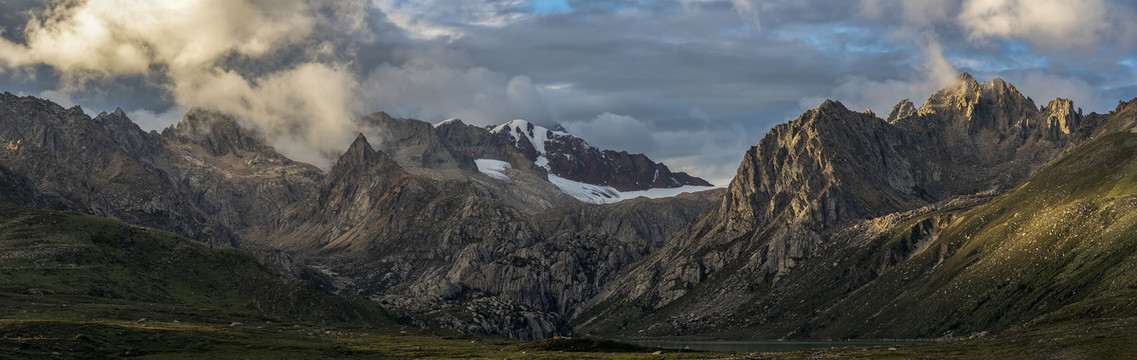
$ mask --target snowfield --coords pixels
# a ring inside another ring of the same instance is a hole
[[[639,197],[656,198],[673,197],[685,193],[709,190],[717,187],[693,186],[686,186],[674,188],[659,188],[637,191],[622,192],[611,187],[584,183],[563,178],[550,173],[548,177],[549,181],[560,189],[564,193],[584,202],[599,204],[608,204]],[[475,159],[478,171],[493,178],[513,183],[512,179],[503,172],[512,168],[508,162],[491,159]]]
[[[476,159],[475,161],[478,171],[491,177],[512,183],[512,179],[503,173],[507,169],[511,169],[511,165],[507,162],[498,160],[486,159]]]
[[[549,173],[548,179],[565,193],[581,201],[598,204],[608,204],[639,197],[658,198],[673,197],[685,193],[696,192],[714,189],[714,186],[685,186],[674,188],[657,188],[645,190],[621,192],[611,187],[589,184],[566,179]]]

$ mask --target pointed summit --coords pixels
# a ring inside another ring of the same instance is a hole
[[[359,160],[365,162],[369,162],[376,157],[377,153],[373,148],[364,135],[360,132],[356,138],[345,153],[341,156],[340,161],[342,162],[345,158],[355,160]]]
[[[359,176],[365,173],[374,165],[382,162],[382,154],[374,149],[363,134],[360,133],[345,152],[342,154],[333,166],[330,172],[333,179],[340,179],[346,176],[349,177]]]
[[[107,131],[108,135],[126,151],[135,151],[141,149],[145,140],[146,134],[138,125],[133,122],[121,108],[116,108],[116,110],[109,114],[103,111],[93,119],[97,122]]]
[[[835,111],[833,110],[847,111],[847,109],[841,102],[834,100],[830,99],[826,99],[818,108],[818,110],[825,111]]]
[[[940,113],[952,114],[957,113],[965,113],[968,118],[970,116],[971,110],[978,101],[981,95],[981,85],[968,73],[964,72],[959,75],[954,83],[936,92],[918,109],[917,113],[921,115]]]
[[[900,119],[915,115],[917,110],[912,102],[908,99],[905,99],[893,107],[887,118],[887,122],[893,123]]]

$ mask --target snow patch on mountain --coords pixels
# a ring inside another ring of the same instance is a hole
[[[673,188],[656,188],[645,190],[621,192],[611,187],[583,183],[563,178],[549,173],[548,179],[565,193],[581,201],[598,204],[608,204],[639,197],[656,198],[674,197],[684,193],[696,192],[710,190],[717,187],[697,186],[685,186]]]
[[[682,193],[708,190],[715,187],[693,185],[679,186],[684,183],[671,176],[660,182],[662,175],[658,166],[650,182],[659,186],[678,186],[670,188],[651,188],[651,186],[639,186],[642,179],[634,179],[636,188],[649,188],[645,190],[621,191],[611,186],[588,183],[563,177],[555,171],[566,171],[562,169],[554,169],[549,158],[555,159],[559,167],[578,160],[581,156],[593,156],[603,162],[609,162],[601,166],[606,166],[618,176],[637,176],[636,169],[627,169],[626,158],[623,162],[610,160],[608,154],[567,133],[559,125],[555,131],[524,120],[516,119],[500,125],[486,127],[491,133],[508,135],[514,146],[526,153],[531,145],[533,153],[528,155],[535,157],[534,164],[548,170],[548,180],[558,187],[561,191],[582,201],[599,204],[616,202],[642,196],[651,198],[672,197]],[[707,182],[700,181],[701,185]]]
[[[525,120],[516,119],[494,127],[490,131],[494,133],[510,133],[515,146],[517,145],[523,135],[528,138],[531,144],[537,152],[537,158],[533,163],[548,170],[549,168],[545,147],[550,135],[570,136],[568,133],[561,131],[552,131],[547,128],[533,124]]]
[[[462,124],[463,123],[461,119],[457,118],[451,118],[435,124],[432,125],[436,128],[447,124],[454,123]]]
[[[513,180],[503,172],[506,170],[512,168],[508,162],[490,159],[476,159],[475,161],[478,171],[491,177],[497,179],[509,182]]]

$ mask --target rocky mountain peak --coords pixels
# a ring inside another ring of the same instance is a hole
[[[977,103],[981,93],[981,86],[971,75],[965,72],[959,75],[954,83],[934,93],[918,110],[919,115],[958,111],[967,111],[976,103]]]
[[[994,78],[993,80],[981,83],[981,98],[988,99],[998,104],[1003,104],[1020,107],[1026,109],[1036,109],[1032,99],[1027,98],[1012,85],[1007,83],[1002,78]]]
[[[1045,126],[1053,131],[1059,132],[1067,135],[1074,131],[1080,126],[1082,118],[1081,108],[1075,111],[1072,100],[1059,98],[1051,101],[1043,108],[1042,112],[1045,118]]]
[[[889,114],[887,120],[890,123],[895,123],[897,120],[911,116],[916,114],[917,110],[913,103],[909,99],[905,99],[901,101],[901,102],[894,106],[892,110]]]
[[[345,152],[337,161],[337,165],[341,163],[348,162],[367,163],[373,161],[378,155],[377,151],[374,150],[364,134],[360,133],[355,139]]]
[[[497,126],[489,127],[490,132],[496,134],[507,137],[518,149],[522,153],[538,166],[548,168],[548,160],[545,153],[545,144],[554,134],[546,128],[538,126],[525,120],[516,119]],[[568,135],[566,134],[556,134],[559,135]]]
[[[1013,86],[998,78],[980,84],[970,74],[964,73],[957,77],[956,82],[936,92],[917,111],[917,115],[939,118],[949,127],[971,134],[982,132],[1006,133],[1010,129],[1039,111],[1033,100],[1024,96]]]
[[[843,104],[838,101],[830,99],[826,99],[816,110],[823,112],[844,111],[848,110]]]
[[[93,119],[102,125],[107,132],[109,136],[125,150],[129,152],[139,150],[144,147],[146,137],[146,133],[131,120],[121,108],[117,108],[111,113],[102,112]]]
[[[200,145],[212,156],[223,156],[230,154],[240,157],[247,152],[264,152],[269,150],[265,144],[260,133],[254,130],[243,127],[233,117],[216,112],[193,107],[184,117],[182,121],[162,131],[162,136],[184,143],[192,143]]]
[[[338,159],[330,171],[330,175],[326,180],[338,181],[337,179],[353,178],[367,174],[374,170],[383,173],[392,173],[401,172],[402,167],[388,154],[382,151],[375,150],[365,136],[361,132],[348,148]]]

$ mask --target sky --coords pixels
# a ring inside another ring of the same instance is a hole
[[[1108,112],[1120,101],[1137,96],[1137,8],[1131,0],[522,0],[177,0],[0,0],[0,91],[47,98],[66,106],[80,105],[91,114],[121,108],[146,131],[174,125],[189,108],[200,107],[232,114],[264,132],[279,152],[326,168],[360,131],[381,142],[383,131],[358,122],[358,116],[376,111],[433,122],[456,117],[472,125],[492,125],[519,118],[550,127],[560,125],[598,147],[640,153],[720,185],[730,182],[742,157],[773,125],[791,120],[830,97],[852,109],[886,114],[902,98],[918,103],[965,71],[982,81],[1001,76],[1040,105],[1060,96],[1089,111]]]

